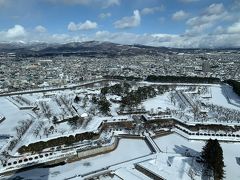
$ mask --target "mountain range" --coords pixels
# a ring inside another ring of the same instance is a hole
[[[125,55],[129,56],[134,55],[140,55],[144,54],[149,55],[157,55],[160,53],[199,53],[199,51],[204,52],[214,51],[233,50],[240,50],[238,49],[181,49],[177,48],[157,47],[141,45],[137,44],[131,45],[125,45],[108,42],[90,41],[85,42],[74,42],[63,44],[59,44],[37,43],[24,43],[20,42],[16,43],[8,43],[6,42],[0,43],[0,53],[14,53],[20,56],[41,56],[62,55],[66,55],[66,56],[75,54],[86,56],[120,56]]]

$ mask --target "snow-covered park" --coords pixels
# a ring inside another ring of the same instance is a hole
[[[137,136],[143,136],[145,132],[154,135],[154,128],[148,129],[143,129],[143,124],[147,122],[151,124],[151,120],[161,122],[162,119],[167,120],[174,120],[187,125],[223,125],[223,129],[214,131],[202,129],[194,132],[195,139],[203,140],[207,140],[208,137],[200,138],[205,132],[219,134],[219,136],[234,134],[234,138],[222,138],[221,141],[240,141],[240,132],[238,127],[240,123],[240,98],[233,91],[231,87],[225,84],[215,84],[211,85],[207,84],[200,85],[144,83],[140,83],[112,82],[102,85],[94,85],[90,87],[83,87],[70,90],[66,90],[27,94],[7,96],[0,97],[0,115],[5,118],[0,124],[0,134],[3,139],[0,139],[0,151],[4,157],[4,162],[10,156],[25,156],[18,151],[21,147],[56,139],[62,137],[74,136],[88,132],[98,133],[102,133],[99,137],[101,142],[114,135],[125,134],[133,134]],[[143,140],[122,139],[119,144],[118,148],[114,151],[100,156],[93,157],[77,162],[54,168],[37,170],[31,170],[32,173],[42,177],[46,177],[56,179],[63,176],[69,177],[78,171],[73,166],[81,166],[81,174],[96,170],[118,163],[149,154],[150,151]],[[180,154],[187,148],[191,149],[194,153],[200,152],[205,141],[188,141],[182,137],[174,134],[169,136],[154,139],[161,150],[166,153]],[[238,166],[234,166],[234,171],[231,170],[230,161],[236,162],[237,153],[233,150],[238,148],[238,143],[223,143],[220,145],[225,149],[224,156],[226,160],[226,176],[235,178],[240,176],[235,171]],[[194,136],[186,127],[181,127],[177,124],[175,127],[180,127],[177,131],[173,126],[172,130],[183,135],[180,131],[182,129],[190,134],[184,137]],[[62,144],[55,147],[48,146],[40,151],[48,151],[52,148],[68,148]],[[175,158],[177,163],[188,162],[190,159],[183,157]],[[158,131],[161,127],[156,122],[154,126]],[[102,130],[103,124],[109,123],[105,128],[110,128]],[[158,164],[154,161],[149,161],[151,165]],[[143,121],[141,115],[146,116],[146,121]],[[76,146],[83,142],[75,142]],[[192,167],[187,163],[186,168]],[[63,168],[67,173],[62,174]],[[27,151],[25,155],[31,154]],[[162,158],[167,160],[168,156]],[[152,159],[158,159],[151,156]],[[181,179],[185,179],[183,175]]]

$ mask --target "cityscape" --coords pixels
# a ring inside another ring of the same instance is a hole
[[[26,0],[25,4],[20,0],[0,0],[0,18],[3,22],[0,26],[0,179],[49,180],[88,180],[92,179],[109,180],[148,180],[152,179],[167,180],[238,180],[240,176],[240,49],[239,2],[234,0],[227,2],[219,0],[202,1],[196,0],[175,0],[173,5],[170,1],[146,0],[128,2],[124,0],[58,0],[45,0],[41,2]],[[58,16],[62,12],[60,21]],[[62,25],[64,21],[66,31]]]

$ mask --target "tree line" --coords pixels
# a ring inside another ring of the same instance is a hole
[[[41,141],[33,143],[30,144],[26,146],[24,145],[21,147],[20,147],[18,151],[20,154],[30,152],[40,152],[44,149],[56,146],[67,145],[68,145],[81,141],[86,140],[90,140],[99,138],[99,134],[98,134],[91,132],[86,132],[84,133],[74,135],[76,136],[72,135],[68,136],[60,137],[53,139],[51,139],[47,141]]]
[[[143,80],[143,79],[139,77],[129,76],[124,77],[126,76],[117,76],[105,75],[107,76],[103,76],[103,78],[108,79],[116,79],[120,80],[135,81],[139,81]]]
[[[240,82],[237,82],[239,81],[228,79],[230,80],[225,80],[224,82],[230,85],[231,87],[232,85],[233,90],[236,94],[240,96]]]
[[[188,76],[161,76],[149,75],[145,80],[150,82],[154,82],[171,83],[208,83],[212,84],[216,83],[220,83],[220,79],[218,78],[208,77],[204,77]]]

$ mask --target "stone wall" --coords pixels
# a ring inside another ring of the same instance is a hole
[[[95,148],[83,151],[78,151],[77,154],[78,158],[81,159],[82,159],[93,156],[100,154],[102,154],[112,151],[117,147],[119,140],[119,138],[115,137],[113,141],[112,143],[111,141],[111,144],[103,146],[102,146]]]

